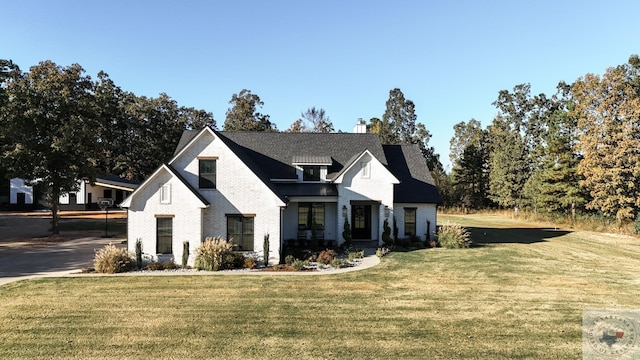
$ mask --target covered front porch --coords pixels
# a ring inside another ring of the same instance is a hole
[[[340,205],[337,199],[317,198],[306,198],[292,200],[283,211],[283,241],[285,246],[328,247],[338,246],[344,242],[342,234],[344,230],[343,226],[345,217],[349,220],[353,243],[357,247],[374,247],[379,245],[385,210],[379,201],[352,201],[348,204]]]

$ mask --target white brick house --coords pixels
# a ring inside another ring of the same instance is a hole
[[[399,238],[434,238],[437,205],[440,197],[418,147],[411,145],[381,145],[376,134],[339,134],[255,132],[221,132],[206,128],[199,131],[185,131],[172,159],[158,169],[133,192],[120,206],[128,209],[128,248],[133,252],[137,238],[142,240],[144,253],[153,257],[182,258],[184,240],[189,242],[192,265],[194,251],[206,237],[220,236],[232,240],[238,250],[262,253],[264,235],[269,235],[270,263],[280,262],[282,249],[289,242],[306,242],[312,238],[337,245],[343,242],[342,234],[345,218],[350,223],[354,244],[382,244],[383,220],[388,219],[391,227],[395,218]]]
[[[116,176],[108,175],[101,175],[96,177],[93,183],[88,180],[77,180],[77,190],[61,195],[59,199],[60,210],[100,210],[100,202],[107,201],[112,206],[120,203],[136,189],[138,182],[124,179]],[[7,208],[9,210],[33,210],[49,207],[44,198],[45,194],[39,191],[38,188],[28,184],[24,179],[18,178],[13,178],[8,180],[6,185],[7,189],[3,192],[9,195],[3,198],[0,195],[0,206]]]

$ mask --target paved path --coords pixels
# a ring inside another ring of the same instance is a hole
[[[248,275],[303,276],[336,274],[367,269],[378,264],[381,260],[374,254],[376,249],[366,249],[367,256],[359,261],[358,266],[309,272],[288,272],[244,271],[221,271],[217,272],[199,271],[179,271],[133,272],[113,275],[97,274],[79,274],[80,271],[92,266],[95,251],[110,243],[119,244],[124,239],[108,239],[92,237],[88,237],[47,246],[6,250],[0,250],[0,287],[4,284],[21,280],[40,277],[97,276],[165,276],[188,275]]]
[[[92,266],[95,251],[110,243],[119,244],[123,239],[111,239],[88,237],[44,246],[32,247],[23,247],[12,249],[6,248],[0,250],[0,285],[15,281],[36,277],[51,276],[59,276],[79,271]]]

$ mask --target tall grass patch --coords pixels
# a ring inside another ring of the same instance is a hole
[[[458,224],[451,223],[447,223],[441,227],[438,233],[438,241],[442,247],[452,249],[463,248],[467,248],[471,246],[472,241],[471,236],[468,230],[464,227]]]
[[[219,237],[208,237],[198,248],[196,251],[195,267],[200,270],[215,271],[222,270],[224,261],[226,256],[228,257],[232,252],[233,247],[231,242]]]
[[[135,262],[130,253],[124,248],[119,248],[112,244],[109,244],[96,252],[94,259],[94,265],[96,272],[109,274],[127,272],[132,270],[135,266]]]

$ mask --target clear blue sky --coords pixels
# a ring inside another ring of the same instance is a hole
[[[63,67],[78,62],[92,78],[102,69],[124,90],[153,98],[163,91],[181,104],[211,111],[221,129],[232,94],[248,88],[266,103],[260,112],[269,114],[280,130],[287,129],[308,107],[324,108],[337,129],[351,131],[358,118],[382,117],[390,89],[398,87],[415,104],[419,122],[423,122],[433,135],[431,143],[449,168],[449,142],[454,124],[474,118],[488,126],[497,112],[492,105],[499,91],[527,81],[535,93],[553,94],[558,81],[572,82],[587,73],[601,74],[609,67],[625,63],[630,55],[640,53],[640,1],[561,1],[418,1],[333,0],[311,1],[214,1],[118,0],[100,1],[0,0],[0,58],[11,59],[24,70],[43,60],[51,60]]]

